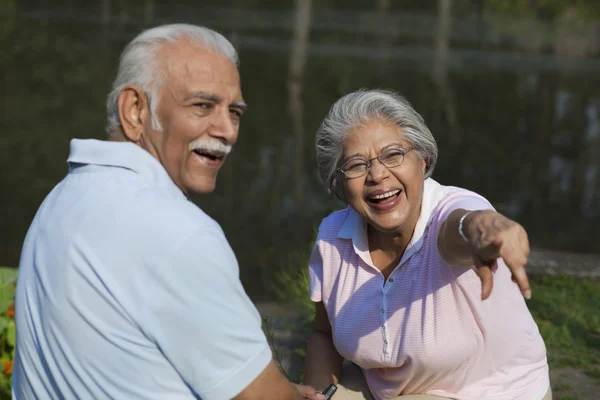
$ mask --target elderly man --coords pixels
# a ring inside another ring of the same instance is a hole
[[[125,48],[107,107],[109,141],[73,140],[68,161],[69,173],[44,200],[28,232],[22,251],[16,301],[17,341],[13,383],[13,399],[241,399],[285,399],[318,398],[310,388],[295,386],[284,378],[271,360],[271,352],[262,331],[259,315],[240,283],[237,261],[219,225],[187,199],[188,194],[213,192],[217,174],[238,136],[240,120],[246,108],[241,92],[235,49],[222,35],[203,27],[177,24],[162,26],[143,32]]]

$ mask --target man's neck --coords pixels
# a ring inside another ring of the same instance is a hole
[[[119,142],[127,142],[128,140],[120,129],[115,129],[108,133],[108,137],[107,139],[108,141]]]

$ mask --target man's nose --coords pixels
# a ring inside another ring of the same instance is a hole
[[[228,108],[222,108],[215,114],[212,123],[212,128],[210,132],[211,136],[215,137],[219,139],[223,142],[227,144],[233,144],[237,141],[239,122],[234,121]]]

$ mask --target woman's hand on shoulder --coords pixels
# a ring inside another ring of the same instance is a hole
[[[492,269],[496,268],[497,259],[501,257],[511,271],[513,281],[517,283],[524,297],[528,299],[531,297],[531,290],[525,269],[530,252],[529,242],[527,233],[521,225],[497,212],[490,210],[471,211],[465,218],[463,231],[470,244],[473,260],[482,283],[482,298],[486,299],[490,294],[493,286]]]

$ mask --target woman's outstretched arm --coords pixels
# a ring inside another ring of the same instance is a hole
[[[530,252],[528,236],[524,228],[516,222],[492,210],[485,210],[471,211],[463,209],[456,209],[450,213],[442,223],[438,233],[437,246],[441,256],[448,264],[456,266],[469,266],[474,265],[482,282],[482,299],[489,297],[493,284],[492,270],[497,261],[501,257],[512,272],[513,279],[518,285],[525,298],[531,298],[531,291],[525,268]]]

